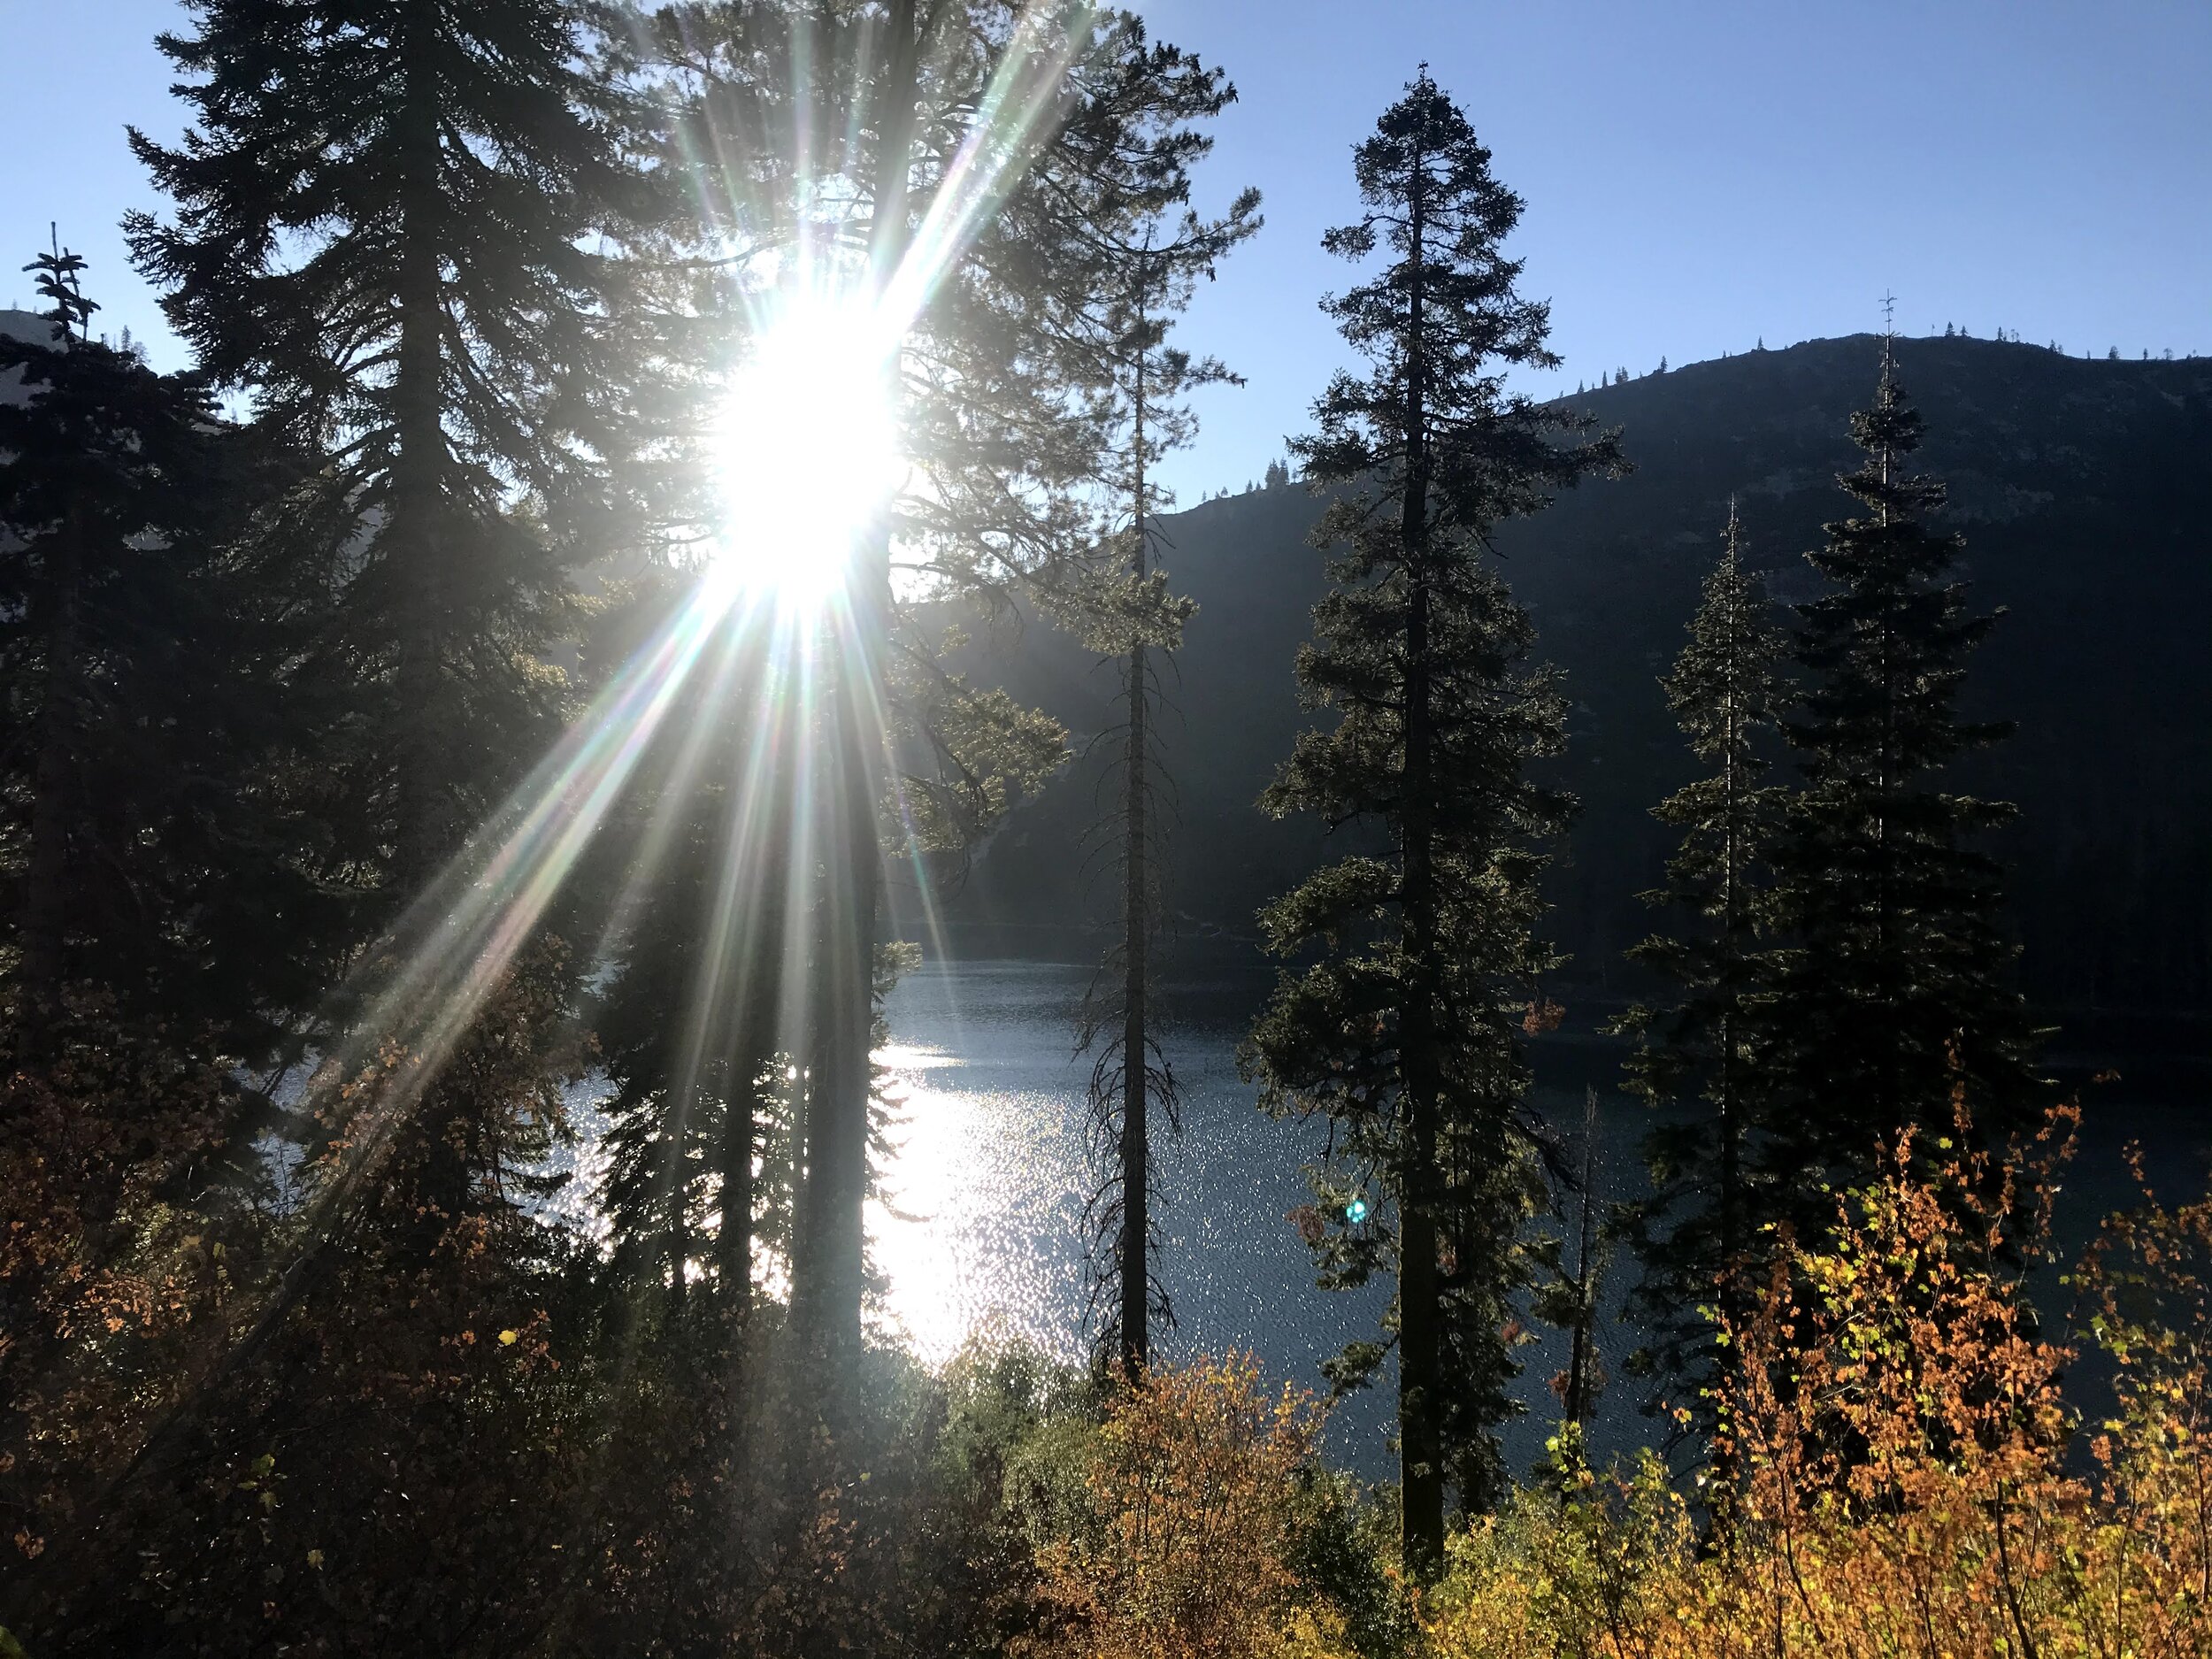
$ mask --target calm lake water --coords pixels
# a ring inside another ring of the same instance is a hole
[[[1094,1180],[1084,1125],[1089,1062],[1072,1054],[1075,1013],[1092,977],[1088,967],[1016,961],[928,962],[901,982],[887,1006],[901,1121],[887,1202],[871,1219],[874,1256],[889,1279],[887,1318],[925,1359],[942,1359],[979,1332],[1019,1336],[1070,1359],[1084,1353],[1092,1318],[1083,1208]],[[1157,1343],[1164,1356],[1250,1349],[1273,1378],[1320,1386],[1319,1363],[1352,1338],[1373,1333],[1384,1294],[1324,1292],[1314,1286],[1307,1252],[1285,1216],[1309,1197],[1301,1167],[1319,1148],[1322,1125],[1266,1119],[1236,1075],[1233,1051],[1270,983],[1264,974],[1244,971],[1169,985],[1163,1043],[1183,1091],[1183,1138],[1156,1147],[1162,1184],[1160,1272],[1175,1308],[1175,1325]],[[2212,1155],[2207,1116],[2192,1103],[2122,1101],[2111,1088],[2093,1098],[2057,1223],[2075,1246],[2093,1235],[2096,1218],[2131,1197],[2120,1148],[2131,1135],[2143,1139],[2169,1199],[2200,1194]],[[1639,1191],[1643,1109],[1613,1091],[1619,1056],[1610,1046],[1564,1039],[1537,1046],[1538,1108],[1578,1132],[1586,1084],[1599,1087],[1601,1110],[1596,1186],[1606,1199]],[[1333,1455],[1374,1476],[1388,1472],[1386,1382],[1340,1407],[1330,1429]],[[1564,1340],[1555,1334],[1523,1351],[1527,1416],[1507,1438],[1509,1466],[1525,1467],[1537,1457],[1554,1404],[1547,1382],[1564,1365]],[[1653,1427],[1638,1411],[1639,1384],[1617,1380],[1601,1405],[1601,1447],[1639,1443]],[[1615,1379],[1638,1337],[1610,1317],[1600,1346]],[[1620,1262],[1608,1277],[1608,1311],[1617,1314],[1629,1265]]]

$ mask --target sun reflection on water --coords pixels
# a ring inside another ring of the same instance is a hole
[[[989,1088],[967,1063],[937,1047],[894,1044],[877,1052],[892,1079],[888,1190],[869,1206],[869,1242],[873,1261],[887,1282],[881,1322],[930,1364],[949,1360],[972,1337],[995,1333],[1023,1340],[1067,1360],[1080,1356],[1082,1333],[1070,1325],[1066,1310],[1085,1297],[1079,1196],[1085,1184],[1079,1142],[1071,1135],[1064,1101],[1030,1090]]]

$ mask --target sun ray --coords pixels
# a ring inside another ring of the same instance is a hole
[[[1092,6],[1025,11],[906,253],[887,280],[841,288],[822,277],[836,266],[838,243],[803,212],[788,279],[752,313],[750,366],[766,380],[733,375],[733,448],[750,452],[734,477],[724,547],[675,615],[627,663],[549,755],[414,902],[385,941],[331,1000],[345,1028],[311,1078],[302,1110],[326,1106],[383,1055],[401,1057],[352,1111],[343,1149],[310,1194],[303,1219],[312,1238],[378,1169],[392,1141],[572,873],[664,725],[737,613],[780,612],[773,653],[787,654],[802,718],[809,718],[825,683],[861,697],[861,712],[888,769],[896,745],[842,577],[846,541],[877,527],[897,485],[895,412],[879,401],[903,341],[972,238],[1048,137],[1068,72],[1091,38]],[[810,836],[829,796],[851,784],[825,763],[817,742],[795,757],[763,749],[789,766],[794,835]],[[811,452],[789,434],[799,423],[832,430],[826,454],[859,440],[867,452],[856,472],[815,472],[809,490],[775,474],[777,460]],[[726,196],[716,224],[749,208],[764,226],[776,219],[747,199],[726,135],[709,129],[716,155],[680,151],[695,175],[718,178]],[[803,926],[805,879],[793,870],[785,959]],[[660,829],[649,829],[619,910],[649,877]],[[818,137],[803,98],[797,100],[798,155],[811,161]],[[814,44],[801,29],[792,68],[810,77]],[[857,150],[859,110],[847,110],[846,167]],[[798,1020],[806,990],[800,975],[786,975]],[[935,903],[918,864],[925,910],[935,932]],[[733,905],[718,902],[714,928],[730,930]],[[718,666],[705,677],[716,687],[727,683]],[[776,422],[796,406],[805,423]]]
[[[939,282],[964,252],[985,217],[1002,203],[1049,136],[1068,73],[1090,39],[1095,7],[1081,4],[1046,19],[1044,7],[1033,6],[1023,12],[944,179],[933,194],[907,252],[883,290],[882,307],[902,335],[923,313]]]
[[[675,815],[656,810],[649,813],[634,851],[628,856],[591,956],[594,962],[608,961],[623,946],[642,910],[655,879],[664,869],[680,819]],[[680,798],[694,786],[718,731],[714,721],[696,718],[684,726],[677,750],[669,764],[663,793],[668,797]],[[723,647],[693,702],[707,706],[718,706],[733,686],[747,634],[738,612],[733,612],[732,626],[725,630]]]
[[[621,791],[732,610],[733,587],[710,576],[593,703],[585,715],[429,887],[333,999],[333,1008],[349,1010],[342,1039],[324,1056],[296,1110],[305,1116],[331,1111],[344,1122],[342,1148],[313,1186],[301,1218],[311,1240],[378,1174],[394,1141],[539,922]],[[292,1292],[289,1274],[272,1294],[277,1306]]]

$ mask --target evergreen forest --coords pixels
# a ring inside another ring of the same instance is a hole
[[[1336,361],[1262,481],[1191,504],[1172,489],[1249,367],[1204,349],[1201,308],[1219,273],[1274,257],[1263,202],[1212,156],[1235,82],[1130,12],[1060,0],[189,0],[157,42],[182,119],[127,134],[152,207],[127,218],[128,274],[76,251],[67,219],[4,227],[30,302],[0,315],[0,1657],[1027,1655],[1029,1659],[2190,1659],[2212,1652],[2212,1208],[2204,1134],[2212,874],[2212,360],[2106,357],[1893,326],[1548,391],[1563,362],[1520,238],[1529,209],[1444,67],[1416,63],[1325,187]],[[997,1084],[979,1002],[919,1061],[913,997],[982,962],[1017,986],[1080,966],[1048,1040],[1071,1079],[1033,1140],[951,1119],[924,1061]],[[1231,1188],[1336,1315],[1317,1365],[1223,1337],[1191,1291],[1231,1257],[1192,1210]],[[960,1290],[911,1194],[932,1179],[941,1208],[998,1237],[1005,1317],[918,1340],[911,1310]],[[102,312],[126,274],[152,288],[187,365],[169,373]],[[1062,1118],[1076,1153],[1064,1202],[1001,1212],[987,1169],[1051,1165]],[[1187,1013],[1198,984],[1237,1009],[1214,1053]]]

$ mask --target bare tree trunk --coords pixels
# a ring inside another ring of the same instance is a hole
[[[845,643],[839,683],[829,695],[833,777],[827,788],[826,836],[818,910],[819,938],[813,996],[814,1036],[806,1131],[806,1177],[793,1284],[794,1316],[810,1340],[827,1353],[843,1352],[858,1343],[864,1257],[864,1218],[872,1081],[874,961],[882,870],[879,818],[879,735],[872,727],[889,603],[887,556],[868,549],[853,572],[852,635]]]
[[[816,1029],[808,1110],[805,1196],[793,1276],[794,1316],[810,1341],[826,1352],[857,1348],[863,1286],[875,956],[882,877],[879,804],[882,757],[879,719],[893,604],[887,512],[856,551],[850,575],[850,626],[829,699],[834,780],[830,794],[814,1012]],[[880,295],[905,254],[909,179],[918,117],[919,49],[916,0],[892,0],[887,24],[887,58],[879,115],[879,154],[872,210],[872,282]],[[897,395],[895,358],[887,372]]]
[[[728,880],[747,883],[757,898],[742,928],[733,993],[737,1013],[725,1078],[726,1106],[717,1160],[720,1193],[714,1267],[733,1356],[736,1353],[735,1331],[748,1320],[753,1306],[754,1211],[760,1194],[754,1165],[772,1110],[768,1103],[780,1087],[780,1058],[795,1046],[784,1025],[785,956],[794,943],[790,930],[797,803],[796,781],[778,768],[760,820],[770,826],[748,870],[733,864]],[[805,733],[799,718],[789,709],[774,709],[768,741],[780,751],[795,752]],[[731,891],[717,902],[733,910],[737,895]],[[771,683],[763,680],[752,695],[769,697]]]
[[[1741,754],[1752,714],[1738,699],[1736,667],[1732,664],[1724,704],[1724,836],[1721,901],[1727,995],[1718,1023],[1715,1086],[1719,1116],[1721,1257],[1717,1306],[1731,1339],[1718,1352],[1723,1387],[1735,1381],[1743,1317],[1742,1293],[1745,1271],[1740,1164],[1743,1109],[1736,1064],[1736,1044],[1740,1035],[1733,1018],[1733,1001],[1741,995],[1753,941],[1747,908],[1749,844],[1742,820],[1748,782]],[[1737,1473],[1734,1457],[1724,1450],[1716,1455],[1713,1487],[1719,1505],[1730,1503]],[[1739,567],[1740,531],[1732,495],[1725,555],[1732,572]]]
[[[418,0],[406,12],[399,47],[403,104],[400,119],[403,219],[395,392],[397,441],[390,488],[386,539],[397,599],[396,717],[398,723],[395,880],[403,902],[430,879],[446,849],[445,785],[437,728],[445,573],[442,567],[439,530],[447,458],[442,415],[442,318],[440,250],[442,242],[435,5]]]
[[[668,1277],[668,1301],[671,1310],[680,1315],[687,1299],[688,1263],[692,1251],[688,1211],[687,1149],[690,1138],[690,1118],[696,1090],[692,1100],[681,1104],[676,1116],[668,1156],[675,1164],[669,1185],[670,1210],[664,1265]]]
[[[395,845],[392,874],[394,911],[403,907],[430,882],[450,848],[450,786],[442,710],[442,651],[448,579],[442,544],[449,458],[443,421],[442,370],[445,349],[441,252],[444,241],[441,165],[438,4],[417,0],[405,9],[399,42],[402,106],[399,118],[402,251],[397,295],[399,335],[394,387],[396,443],[388,494],[385,552],[396,611]],[[465,1213],[470,1196],[469,1127],[443,1104],[444,1091],[432,1087],[418,1120],[426,1145],[425,1238],[434,1244],[446,1221]]]
[[[1119,1332],[1123,1370],[1133,1382],[1148,1363],[1149,1267],[1148,1044],[1148,1030],[1149,900],[1147,859],[1148,670],[1145,645],[1141,636],[1132,642],[1127,664],[1124,847],[1124,968],[1123,1093],[1119,1151],[1122,1207]],[[1141,297],[1139,308],[1140,346],[1134,378],[1134,510],[1132,572],[1141,581],[1148,567],[1145,457],[1145,316]]]
[[[730,1317],[741,1320],[749,1311],[751,1303],[752,1214],[755,1200],[753,1161],[757,1134],[757,1106],[760,1080],[769,1061],[749,1043],[741,1048],[738,1066],[733,1069],[718,1150],[719,1214],[716,1240],[716,1278],[723,1308]]]
[[[1597,1293],[1595,1164],[1598,1123],[1598,1102],[1594,1087],[1586,1091],[1580,1185],[1580,1210],[1576,1279],[1577,1300],[1564,1411],[1565,1419],[1579,1427],[1586,1426],[1595,1403],[1595,1320]]]

